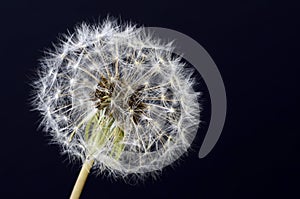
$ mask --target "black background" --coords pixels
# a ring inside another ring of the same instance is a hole
[[[0,132],[0,198],[68,198],[79,171],[79,165],[70,165],[66,158],[59,155],[59,147],[48,145],[48,139],[43,132],[37,130],[39,114],[29,111],[30,76],[33,74],[44,49],[50,47],[52,42],[56,42],[60,33],[65,33],[80,22],[85,21],[93,23],[105,18],[109,14],[114,17],[120,17],[125,21],[131,20],[141,25],[170,28],[186,34],[193,38],[207,50],[218,66],[223,78],[227,92],[228,108],[226,123],[220,139],[211,153],[203,159],[197,159],[198,151],[206,131],[205,126],[200,130],[194,144],[194,149],[173,168],[167,167],[157,180],[150,179],[135,186],[103,177],[90,175],[81,198],[200,198],[299,198],[300,177],[298,112],[299,92],[298,70],[299,66],[299,44],[296,39],[299,35],[299,18],[296,14],[300,7],[288,1],[256,0],[200,1],[196,2],[180,1],[138,1],[134,2],[109,0],[103,1],[24,1],[1,1],[0,48],[0,106],[1,127]]]

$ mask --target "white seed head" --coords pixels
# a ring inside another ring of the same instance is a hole
[[[200,120],[200,107],[198,101],[199,92],[193,90],[193,80],[191,76],[193,71],[184,69],[185,65],[179,56],[174,55],[171,43],[165,44],[147,34],[144,28],[137,28],[132,25],[121,25],[107,19],[102,25],[91,26],[86,24],[77,27],[74,34],[66,35],[55,48],[55,51],[50,52],[42,61],[38,70],[38,79],[34,83],[34,97],[33,104],[36,110],[40,111],[43,117],[41,124],[46,132],[50,133],[54,141],[62,146],[62,151],[72,158],[78,158],[83,161],[90,157],[95,160],[94,169],[100,172],[108,171],[119,176],[125,176],[129,174],[141,174],[152,171],[160,170],[177,159],[186,152],[196,134]]]

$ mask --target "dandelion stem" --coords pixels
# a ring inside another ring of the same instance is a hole
[[[84,164],[83,165],[76,182],[74,186],[73,190],[71,194],[70,199],[79,199],[80,196],[82,191],[88,175],[92,166],[94,162],[94,159],[90,159],[92,160],[86,160]]]

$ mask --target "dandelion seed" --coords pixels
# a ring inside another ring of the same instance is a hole
[[[72,159],[76,158],[82,160],[83,168],[76,184],[82,187],[90,168],[99,173],[107,171],[114,176],[124,177],[130,174],[142,175],[148,172],[155,172],[170,164],[187,151],[198,129],[200,108],[198,102],[199,93],[194,91],[192,87],[191,71],[184,71],[184,65],[179,56],[174,56],[172,45],[161,43],[147,34],[143,28],[137,28],[132,25],[122,25],[108,20],[99,25],[92,26],[84,24],[76,28],[74,34],[65,36],[54,52],[45,57],[38,70],[39,78],[34,82],[35,98],[33,104],[44,118],[41,125],[52,135],[53,141],[61,145],[63,151]],[[77,196],[81,195],[79,190]]]

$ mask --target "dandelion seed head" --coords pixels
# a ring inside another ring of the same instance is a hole
[[[41,124],[47,132],[51,134],[54,142],[60,144],[63,152],[68,154],[71,159],[78,158],[82,161],[92,157],[95,161],[93,169],[100,172],[109,171],[114,175],[125,176],[129,174],[143,174],[148,172],[160,170],[177,159],[186,152],[196,134],[200,120],[200,106],[198,102],[199,93],[193,90],[192,71],[183,69],[185,65],[179,56],[173,54],[173,47],[171,43],[164,43],[146,33],[145,28],[138,28],[133,25],[122,25],[109,19],[100,24],[92,26],[84,23],[76,28],[74,34],[65,35],[53,52],[49,52],[40,64],[38,71],[39,78],[34,82],[35,98],[33,102],[35,109],[41,112],[43,119]]]

